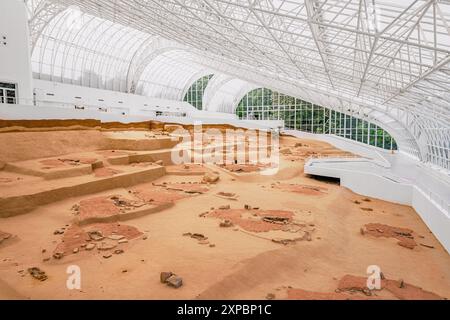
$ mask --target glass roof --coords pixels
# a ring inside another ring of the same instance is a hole
[[[407,152],[424,160],[429,159],[431,153],[440,152],[449,160],[450,145],[450,0],[174,0],[83,0],[28,0],[31,10],[31,29],[33,45],[33,69],[38,77],[90,86],[182,100],[183,92],[208,69],[216,75],[223,74],[239,80],[242,89],[249,84],[266,87],[328,107],[370,118],[389,126],[407,141]],[[229,110],[229,101],[235,102],[237,98],[230,98],[226,88],[216,85],[223,92],[216,95],[207,89],[213,110]],[[153,53],[140,54],[155,37],[165,39],[165,50],[152,47]],[[234,89],[234,94],[241,94],[241,89]]]

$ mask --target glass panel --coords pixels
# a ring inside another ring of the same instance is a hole
[[[396,150],[397,146],[394,140],[387,132],[373,124],[361,119],[317,105],[312,104],[306,101],[264,88],[258,88],[247,93],[239,103],[236,112],[237,116],[241,119],[266,120],[284,120],[286,129],[298,130],[320,134],[333,134],[377,147],[392,150]]]
[[[200,110],[204,109],[203,108],[203,96],[207,86],[210,80],[213,76],[212,74],[203,77],[197,80],[188,90],[184,98],[184,101],[189,103],[196,108]]]

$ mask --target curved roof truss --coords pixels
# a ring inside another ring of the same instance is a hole
[[[169,39],[185,53],[177,56],[175,65],[184,72],[201,73],[202,68],[215,70],[236,78],[363,118],[389,126],[402,138],[394,137],[400,144],[403,139],[403,151],[450,169],[449,155],[450,107],[450,0],[194,0],[119,0],[115,1],[99,0],[43,0],[58,6],[79,6],[85,14],[110,21],[112,28],[120,23],[121,29],[128,28],[127,36],[120,37],[120,30],[116,30],[115,37],[104,31],[104,37],[117,48],[107,52],[114,56],[117,74],[123,71],[128,76],[110,88],[134,92],[138,87],[137,82],[153,81],[142,70],[164,70],[156,66],[156,60],[164,64],[173,53],[136,54],[147,51],[145,42],[153,43],[152,37]],[[185,88],[190,80],[187,76],[166,87]],[[79,43],[76,36],[63,36],[58,32],[58,42]],[[108,76],[97,61],[85,67],[101,71],[100,76]],[[39,41],[47,41],[46,47],[56,48],[43,31]],[[39,60],[57,64],[59,58],[56,54],[49,62],[41,56]],[[81,80],[84,85],[99,84],[90,77],[89,81]],[[174,90],[167,97],[180,97]],[[207,100],[214,101],[207,89]],[[79,50],[78,56],[90,57]],[[139,72],[134,72],[134,64],[138,65]],[[54,18],[45,29],[53,25]],[[181,66],[181,59],[186,66]]]

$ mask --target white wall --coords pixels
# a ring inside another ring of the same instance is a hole
[[[46,120],[50,119],[63,120],[88,119],[99,120],[103,122],[118,122],[127,123],[148,121],[150,117],[140,116],[123,115],[115,113],[110,113],[87,109],[83,110],[77,110],[73,108],[46,107],[40,106],[0,104],[0,119],[5,120]]]
[[[320,141],[326,142],[334,146],[339,149],[364,157],[372,159],[379,163],[380,165],[389,167],[391,165],[387,159],[392,152],[388,150],[381,149],[370,145],[359,142],[334,135],[308,133],[295,130],[285,130],[284,133],[292,135],[299,138],[319,140]]]
[[[200,121],[204,124],[226,124],[248,128],[263,129],[278,128],[279,122],[261,121],[252,122],[240,121],[236,115],[232,114],[197,110],[191,105],[182,101],[168,100],[93,88],[35,79],[34,86],[36,107],[30,109],[19,107],[14,108],[7,105],[0,107],[0,118],[7,119],[96,119],[104,121],[118,121],[127,123],[132,122],[154,120],[186,124],[193,124]],[[162,115],[157,116],[158,111],[162,112]]]
[[[32,78],[30,56],[29,35],[26,9],[23,1],[15,0],[0,0],[0,81],[15,83],[18,87],[18,103],[31,104],[33,96],[32,91]]]
[[[35,79],[33,82],[36,102],[37,106],[48,106],[74,108],[74,106],[83,107],[87,109],[95,109],[102,108],[106,109],[111,113],[126,114],[130,115],[155,116],[156,111],[176,113],[190,113],[198,110],[186,102],[154,98],[138,95],[99,89]]]
[[[429,182],[432,178],[427,168],[417,167],[417,181],[411,180],[409,176],[405,175],[397,175],[399,172],[388,167],[384,167],[371,160],[363,159],[339,159],[310,159],[305,165],[305,173],[314,175],[340,178],[342,187],[343,186],[358,194],[396,203],[412,206],[448,252],[450,253],[450,198],[444,196],[450,191],[450,189],[445,181]]]

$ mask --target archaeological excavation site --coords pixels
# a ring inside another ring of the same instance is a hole
[[[229,313],[269,315],[276,303],[297,303],[302,300],[448,300],[450,296],[450,2],[442,0],[263,0],[158,0],[146,1],[116,0],[0,0],[0,300],[106,300],[187,301],[175,314],[208,317],[217,309],[189,309],[192,304],[208,301],[259,301],[259,309],[235,305]]]
[[[62,299],[401,299],[444,299],[450,295],[450,287],[448,282],[450,258],[445,249],[411,207],[360,195],[340,186],[340,179],[315,177],[304,172],[305,161],[313,157],[357,159],[357,155],[339,149],[327,143],[280,134],[279,138],[277,171],[263,174],[273,163],[250,162],[253,154],[262,152],[261,147],[273,152],[271,145],[252,147],[251,136],[242,128],[243,139],[218,143],[205,134],[199,146],[184,142],[194,131],[195,127],[153,122],[125,125],[117,123],[102,124],[95,121],[3,121],[0,135],[2,167],[0,174],[1,259],[0,264],[1,298]],[[367,267],[376,264],[381,270],[381,287],[375,291],[367,288]],[[67,269],[76,265],[81,271],[81,290],[67,290]],[[216,162],[202,163],[192,162],[199,154],[205,157],[214,152]],[[175,164],[173,154],[189,154],[185,163]],[[211,126],[224,135],[229,126]],[[244,161],[238,162],[240,151],[245,153]],[[229,154],[235,155],[227,165],[226,159]]]

